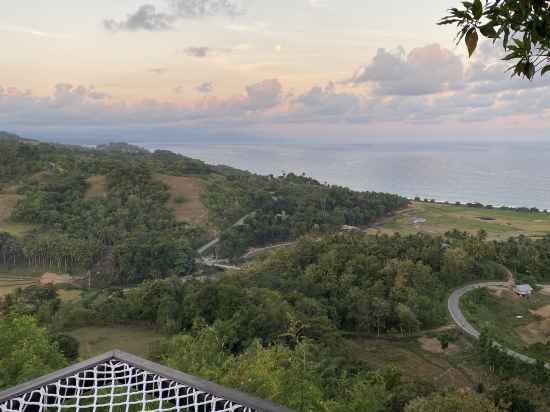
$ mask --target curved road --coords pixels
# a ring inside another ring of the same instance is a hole
[[[476,289],[490,287],[509,287],[511,282],[485,282],[468,285],[455,290],[450,296],[448,300],[448,310],[453,320],[460,329],[467,334],[478,340],[480,336],[480,332],[466,320],[460,308],[460,299],[467,293]],[[503,347],[494,341],[494,345],[505,351],[508,355],[528,364],[535,364],[536,360],[525,355]],[[545,367],[550,370],[550,364],[546,363]]]

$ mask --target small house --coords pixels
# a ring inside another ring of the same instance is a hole
[[[417,218],[412,222],[416,225],[418,225],[425,224],[427,221],[427,219],[423,218]]]
[[[522,284],[520,285],[516,285],[514,292],[518,295],[522,297],[528,297],[532,295],[534,290],[529,284]]]

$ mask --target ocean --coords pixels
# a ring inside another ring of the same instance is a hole
[[[262,143],[250,144],[216,144],[208,143],[176,144],[140,143],[150,150],[162,149],[169,150],[213,164],[223,164],[261,174],[304,173],[320,181],[349,187],[353,189],[396,193],[410,198],[419,197],[445,201],[477,202],[494,205],[537,207],[541,209],[550,209],[550,142],[538,141],[495,141],[479,143],[466,142],[402,141],[379,141],[362,144],[285,144]]]

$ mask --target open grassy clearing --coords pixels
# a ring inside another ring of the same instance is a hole
[[[57,289],[57,294],[60,300],[64,302],[74,302],[80,300],[82,295],[82,291],[77,289]]]
[[[510,348],[529,355],[547,362],[550,358],[550,296],[545,293],[539,292],[528,298],[520,298],[511,291],[505,288],[494,288],[490,291],[483,289],[471,292],[462,298],[461,307],[466,318],[479,329],[486,328],[490,331],[497,341]]]
[[[157,332],[151,327],[122,326],[102,327],[91,326],[75,329],[66,333],[76,338],[80,343],[80,359],[87,359],[114,349],[119,349],[145,358],[149,356],[152,347],[158,342],[166,338],[165,336]]]
[[[106,197],[107,193],[107,189],[106,176],[97,175],[90,177],[86,180],[89,185],[88,189],[85,194],[86,199],[101,197],[100,198]]]
[[[482,229],[488,233],[490,239],[500,240],[522,234],[527,236],[540,237],[550,233],[550,214],[542,213],[536,213],[518,212],[510,210],[469,208],[464,206],[418,202],[411,202],[410,207],[389,218],[385,219],[368,231],[372,233],[386,233],[391,234],[398,232],[405,234],[411,234],[422,232],[433,234],[441,234],[454,229],[475,233]],[[415,219],[425,219],[426,223],[414,224]]]
[[[354,341],[355,351],[356,356],[373,368],[396,367],[402,371],[405,376],[428,380],[440,388],[453,387],[463,388],[467,387],[474,388],[480,382],[490,379],[476,361],[476,356],[471,350],[471,345],[466,339],[461,338],[446,351],[436,348],[435,340],[427,336],[421,339],[399,340],[391,341],[379,339],[359,339]]]
[[[170,198],[167,205],[174,210],[177,221],[187,221],[196,224],[207,224],[208,220],[208,211],[201,201],[201,195],[205,192],[207,184],[205,180],[196,177],[182,176],[178,176],[158,175],[157,178],[168,186],[170,190]]]

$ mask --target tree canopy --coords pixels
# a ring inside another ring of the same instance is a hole
[[[459,44],[464,38],[470,57],[476,51],[480,36],[502,44],[505,53],[504,60],[514,63],[510,68],[513,75],[522,76],[532,79],[538,71],[542,76],[550,71],[550,2],[543,0],[475,0],[471,2],[465,0],[460,8],[453,8],[449,10],[449,14],[439,21],[440,25],[455,24],[459,29],[457,37]]]

